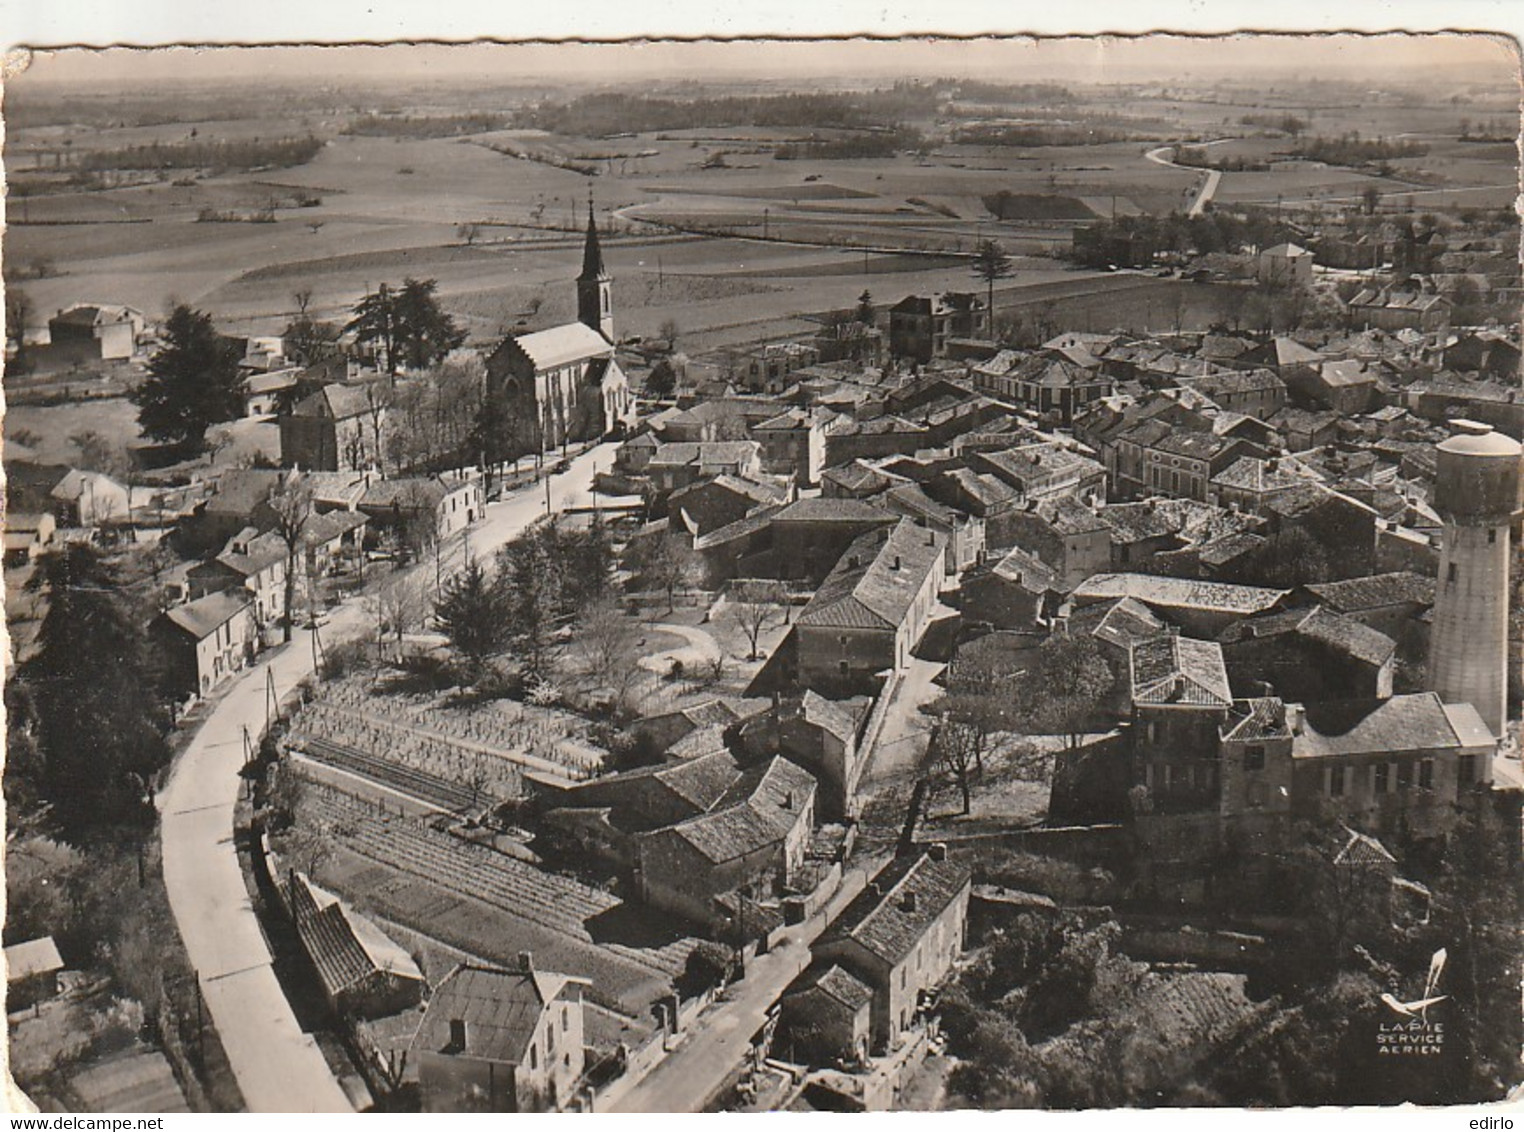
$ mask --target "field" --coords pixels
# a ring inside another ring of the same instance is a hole
[[[1002,285],[1002,304],[1039,301],[1050,284],[1087,278],[1048,257],[1087,218],[1178,210],[1192,198],[1202,175],[1145,159],[1147,150],[1179,140],[1227,140],[1216,153],[1261,158],[1287,153],[1295,141],[1264,124],[1283,114],[1301,118],[1305,136],[1402,137],[1428,146],[1426,156],[1397,160],[1391,178],[1307,161],[1223,175],[1218,201],[1349,208],[1374,184],[1388,210],[1499,206],[1511,199],[1517,179],[1513,146],[1458,142],[1462,121],[1511,130],[1518,111],[1488,91],[1429,102],[1313,82],[1293,90],[1223,84],[1193,92],[1143,85],[1092,88],[1072,107],[946,105],[937,120],[915,121],[933,140],[924,151],[887,158],[777,160],[777,144],[842,131],[747,127],[680,129],[592,139],[517,128],[441,138],[351,136],[340,132],[353,113],[320,96],[278,113],[252,96],[242,115],[201,116],[188,101],[181,122],[66,125],[67,113],[21,120],[5,141],[17,188],[4,257],[19,271],[36,317],[79,301],[124,302],[157,315],[173,300],[207,309],[233,333],[277,333],[296,311],[295,291],[311,291],[314,315],[341,320],[365,290],[407,275],[436,278],[445,303],[482,346],[507,333],[567,319],[590,188],[605,239],[620,336],[650,336],[672,319],[689,353],[812,329],[811,313],[851,306],[864,288],[883,304],[913,292],[976,288],[965,259],[980,239],[995,237],[1016,257],[1017,275]],[[186,170],[132,171],[122,186],[56,192],[58,155],[140,145],[298,136],[310,132],[326,143],[306,164],[210,176]],[[957,144],[948,137],[988,113],[988,121],[1100,127],[1127,140],[1033,147]],[[409,113],[460,112],[450,92],[429,91]],[[273,223],[197,222],[206,211],[247,217],[269,208]],[[1080,302],[1075,316],[1095,326],[1105,304]],[[999,220],[986,202],[1002,192],[1010,205]],[[385,104],[409,105],[407,92],[396,91]]]

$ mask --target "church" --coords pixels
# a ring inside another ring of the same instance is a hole
[[[523,451],[549,451],[570,443],[596,439],[634,421],[634,403],[627,378],[616,361],[611,294],[612,279],[604,264],[597,227],[590,202],[582,270],[576,281],[578,321],[505,339],[486,360],[488,395],[503,398],[505,418],[515,433],[509,445]]]

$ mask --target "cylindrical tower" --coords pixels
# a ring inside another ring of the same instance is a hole
[[[1450,423],[1456,434],[1438,445],[1434,504],[1445,523],[1430,646],[1428,685],[1448,703],[1470,703],[1496,735],[1502,737],[1506,716],[1510,532],[1524,501],[1524,446],[1484,424],[1456,419]]]

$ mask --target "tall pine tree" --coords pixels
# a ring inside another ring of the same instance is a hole
[[[175,308],[164,325],[163,344],[149,362],[149,377],[129,395],[139,411],[140,428],[152,439],[196,452],[203,450],[206,430],[212,424],[237,419],[242,413],[242,387],[238,367],[240,352],[236,344],[216,332],[210,316],[183,304]]]
[[[115,574],[95,548],[77,543],[43,558],[27,587],[47,594],[47,611],[39,628],[38,651],[17,676],[30,692],[31,722],[40,755],[40,793],[50,802],[65,831],[75,833],[118,822],[146,820],[151,814],[149,795],[152,778],[169,760],[163,718],[152,686],[154,659],[144,644],[144,636],[124,603]]]

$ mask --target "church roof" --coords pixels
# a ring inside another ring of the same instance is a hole
[[[591,358],[607,355],[611,349],[609,342],[597,331],[579,322],[572,322],[544,330],[518,336],[514,340],[518,347],[527,355],[538,372]]]

